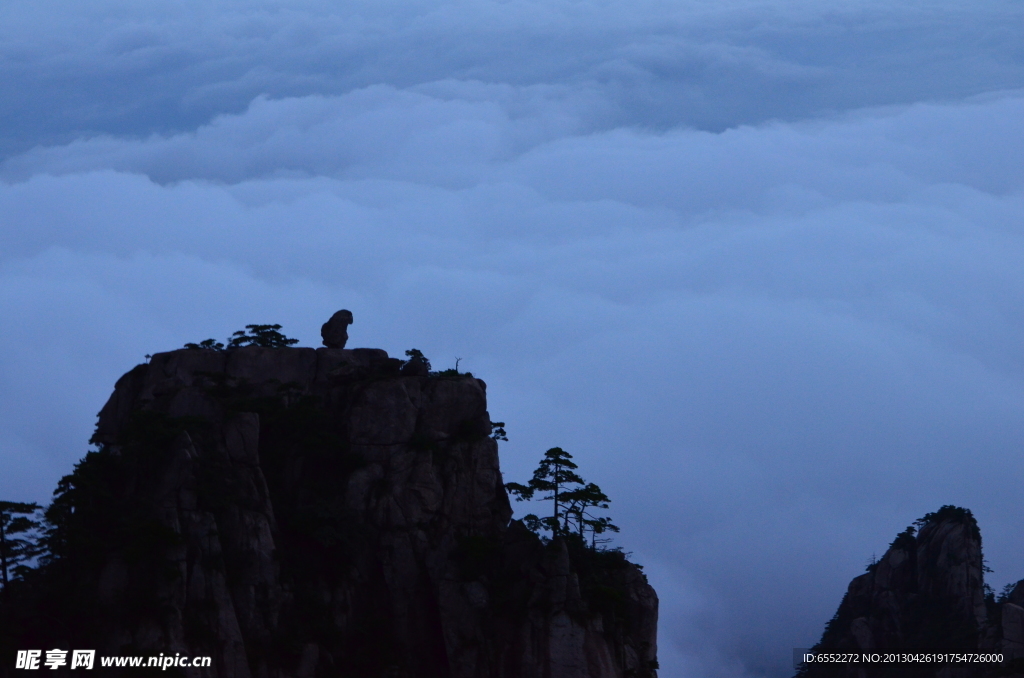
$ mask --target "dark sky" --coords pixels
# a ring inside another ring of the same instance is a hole
[[[319,345],[318,327],[339,307],[354,311],[350,345],[422,350],[441,369],[459,365],[488,381],[492,418],[508,423],[501,459],[507,480],[525,480],[546,448],[561,445],[611,497],[621,545],[643,564],[661,597],[660,651],[664,678],[776,678],[790,674],[791,649],[814,644],[850,580],[911,521],[950,502],[972,508],[981,523],[994,587],[1024,577],[1021,488],[1024,475],[1024,7],[1018,2],[528,0],[245,1],[7,0],[0,5],[0,240],[0,498],[43,501],[86,450],[91,428],[117,377],[151,353],[230,333],[249,323],[278,323],[307,345]]]

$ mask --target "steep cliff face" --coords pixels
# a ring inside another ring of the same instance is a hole
[[[883,557],[869,567],[867,572],[853,579],[834,617],[829,623],[816,649],[829,652],[942,651],[1002,653],[1006,661],[997,668],[962,665],[901,665],[868,667],[856,664],[830,665],[808,665],[799,675],[808,678],[890,676],[960,678],[1000,675],[1024,675],[1018,658],[1024,657],[1024,586],[1020,582],[1011,594],[1000,600],[986,594],[980,531],[970,510],[948,506],[917,521],[920,531],[910,528],[896,537]]]
[[[94,440],[97,446],[62,484],[54,511],[58,536],[49,592],[34,602],[46,624],[27,625],[23,632],[47,646],[96,647],[101,653],[211,655],[211,669],[188,669],[185,675],[249,678],[356,676],[487,678],[602,678],[655,675],[657,598],[640,570],[615,552],[595,552],[561,542],[546,545],[514,520],[503,485],[482,381],[465,374],[426,374],[375,349],[246,348],[227,351],[181,350],[156,355],[121,378],[100,416]]]
[[[1024,675],[1024,580],[1020,580],[1012,589],[1004,599],[998,602],[993,611],[986,636],[983,640],[982,648],[992,648],[1004,654],[1006,661],[1014,664],[1018,675]]]

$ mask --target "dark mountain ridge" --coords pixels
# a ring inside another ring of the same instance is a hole
[[[170,668],[160,674],[228,678],[392,677],[397,678],[640,678],[656,676],[657,597],[640,569],[617,551],[601,551],[561,538],[546,542],[514,520],[502,479],[483,381],[454,370],[432,374],[420,362],[396,360],[380,349],[235,347],[196,347],[157,354],[123,376],[100,413],[91,451],[60,484],[49,512],[48,558],[8,589],[0,617],[4,672],[10,675],[16,648],[95,648],[98,655],[209,655],[211,668]],[[124,675],[147,675],[146,669],[123,669]],[[64,667],[51,675],[73,675]]]
[[[852,580],[833,619],[828,624],[814,651],[837,654],[900,654],[923,655],[952,652],[1001,656],[1000,662],[905,662],[870,665],[861,662],[806,664],[796,675],[802,678],[985,678],[997,676],[1024,676],[1024,579],[997,596],[985,585],[981,533],[972,512],[961,507],[947,506],[924,516],[895,538],[882,558],[870,564],[866,572]]]

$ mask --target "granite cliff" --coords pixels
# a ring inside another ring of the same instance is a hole
[[[815,649],[827,652],[943,652],[954,651],[1004,655],[999,666],[907,664],[869,667],[856,664],[808,665],[797,674],[803,678],[870,678],[874,677],[983,678],[990,676],[1024,676],[1024,580],[997,597],[985,586],[981,536],[977,523],[969,509],[947,506],[925,516],[896,537],[882,558],[867,567],[867,572],[853,579],[838,609]]]
[[[502,479],[483,381],[458,372],[430,373],[414,361],[402,362],[377,349],[249,347],[222,350],[198,348],[159,353],[123,376],[100,413],[91,451],[61,483],[51,510],[50,562],[11,590],[3,629],[8,647],[96,648],[100,654],[173,654],[213,656],[210,669],[177,669],[180,675],[226,678],[403,677],[414,678],[608,678],[656,676],[657,597],[640,569],[616,551],[595,551],[559,539],[547,544],[514,520]]]

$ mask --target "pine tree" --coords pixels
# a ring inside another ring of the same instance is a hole
[[[197,343],[192,342],[184,344],[184,348],[196,350],[203,349],[220,351],[248,346],[254,346],[272,348],[284,348],[297,344],[299,340],[288,337],[279,331],[283,327],[279,324],[248,324],[245,330],[236,331],[228,339],[227,346],[223,343],[210,338]]]
[[[246,326],[246,331],[242,330],[235,332],[229,340],[227,348],[236,348],[248,345],[272,348],[283,348],[298,343],[297,339],[288,338],[278,331],[283,327],[279,324],[251,324]]]
[[[37,518],[41,507],[34,503],[25,503],[0,501],[0,574],[4,590],[9,586],[11,573],[16,573],[23,563],[39,555],[41,551],[37,537],[41,523]]]
[[[618,532],[619,528],[611,523],[611,518],[595,516],[591,509],[609,509],[610,498],[594,483],[587,483],[576,471],[579,466],[572,461],[572,455],[559,447],[547,450],[529,482],[525,485],[518,483],[508,483],[504,486],[508,492],[516,497],[517,501],[532,500],[537,492],[550,493],[539,499],[553,501],[552,515],[543,519],[531,513],[523,518],[524,524],[534,532],[549,531],[553,537],[577,536],[585,543],[587,531],[591,533],[591,548],[608,540],[598,540],[598,536],[608,531]]]
[[[583,486],[563,493],[562,499],[565,506],[565,513],[568,518],[565,522],[567,527],[569,521],[575,522],[577,533],[581,539],[585,540],[587,531],[591,532],[591,547],[596,549],[597,543],[607,543],[608,539],[598,539],[598,536],[607,531],[618,532],[619,528],[611,522],[610,518],[602,516],[596,516],[589,510],[595,508],[608,510],[610,500],[600,487],[593,483],[588,483]]]

